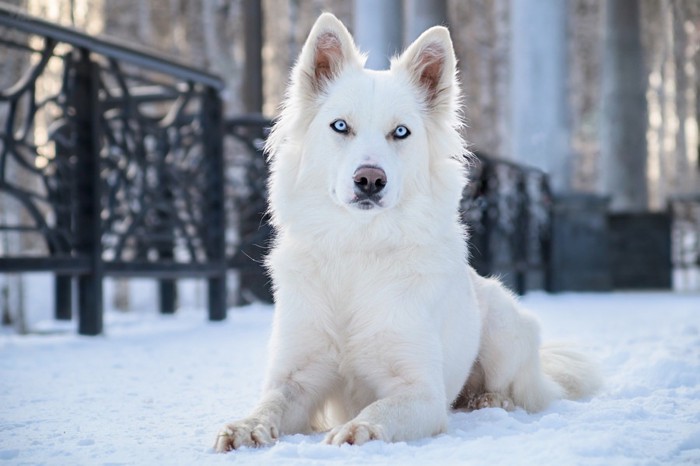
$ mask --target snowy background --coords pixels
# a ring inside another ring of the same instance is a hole
[[[642,293],[527,295],[523,302],[541,318],[544,339],[574,341],[602,362],[607,384],[598,396],[582,402],[558,401],[542,413],[510,412],[495,408],[450,415],[449,431],[437,437],[397,444],[374,442],[361,446],[332,447],[320,444],[323,435],[283,437],[274,447],[259,450],[247,449],[224,455],[213,454],[211,447],[216,433],[223,424],[245,415],[256,401],[263,376],[266,344],[273,308],[261,305],[231,310],[225,323],[209,323],[202,309],[184,309],[174,316],[161,316],[144,302],[141,311],[127,313],[107,312],[105,336],[81,337],[74,334],[75,323],[61,324],[49,320],[30,323],[36,334],[21,337],[6,329],[0,335],[0,464],[299,464],[488,464],[619,465],[630,464],[700,464],[700,293]]]

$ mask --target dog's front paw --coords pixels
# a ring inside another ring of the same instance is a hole
[[[379,440],[388,441],[383,428],[380,425],[362,421],[351,421],[335,428],[328,433],[325,439],[325,443],[339,446],[343,444],[360,445],[372,440]]]
[[[472,396],[467,400],[466,409],[470,411],[487,408],[501,408],[507,411],[514,411],[515,405],[511,399],[504,395],[496,393],[488,392]]]
[[[263,422],[258,419],[248,419],[229,424],[222,429],[217,436],[214,448],[218,453],[222,453],[245,446],[252,447],[257,447],[269,445],[273,443],[278,439],[279,435],[277,427],[268,423]]]

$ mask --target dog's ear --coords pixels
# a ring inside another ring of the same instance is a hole
[[[309,86],[307,90],[315,94],[319,93],[326,87],[328,83],[335,79],[346,66],[353,66],[362,68],[364,59],[358,51],[350,34],[342,22],[330,13],[323,13],[316,21],[302,49],[296,67],[296,84]]]
[[[391,69],[402,69],[408,72],[412,82],[422,90],[429,108],[440,108],[449,107],[455,102],[455,96],[458,92],[458,85],[456,75],[456,60],[449,32],[445,27],[437,26],[429,29],[416,39],[405,51],[402,55],[392,61]]]

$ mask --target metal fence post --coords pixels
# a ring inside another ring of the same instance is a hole
[[[516,189],[517,195],[517,205],[516,228],[513,235],[514,269],[515,291],[520,295],[525,294],[527,287],[527,276],[529,261],[530,224],[530,202],[525,171],[518,172]]]
[[[208,297],[209,319],[213,321],[225,320],[226,314],[226,264],[225,255],[226,251],[225,238],[226,223],[225,218],[224,191],[225,169],[223,155],[223,136],[224,132],[223,111],[221,99],[216,89],[207,86],[204,92],[202,108],[202,122],[207,174],[208,205],[205,211],[207,216],[205,236],[207,257],[216,267],[216,271],[208,280]]]
[[[72,316],[72,277],[69,275],[60,275],[55,275],[54,286],[55,286],[54,295],[55,300],[54,304],[55,318],[58,320],[71,320]]]
[[[169,278],[163,278],[159,280],[159,296],[160,312],[163,314],[174,314],[177,306],[177,283],[175,279]],[[159,225],[157,230],[169,239],[162,239],[158,241],[158,256],[160,260],[172,261],[174,257],[174,243],[169,230],[173,222],[168,217],[169,215],[161,211],[159,214]],[[163,176],[166,169],[164,160],[162,160],[163,165],[160,169],[161,184],[165,187],[164,197],[169,203],[173,203],[172,181]],[[167,154],[167,149],[162,151]]]
[[[67,162],[68,168],[61,178],[64,183],[57,183],[53,196],[60,205],[56,207],[56,228],[71,232],[74,223],[76,206],[75,201],[75,177],[71,169],[71,161],[72,151],[62,143],[54,143],[56,157]],[[56,319],[70,321],[72,317],[73,297],[73,275],[56,273],[54,277],[54,314]],[[66,253],[70,255],[72,246],[68,243],[63,251],[56,251],[50,245],[50,254]],[[64,127],[61,131],[61,135],[70,140],[69,129]],[[69,67],[72,60],[67,56],[64,66]]]
[[[545,206],[546,210],[547,222],[544,228],[544,231],[540,231],[539,241],[539,245],[541,256],[541,261],[543,265],[543,290],[549,293],[554,292],[553,277],[554,273],[552,265],[552,243],[554,216],[554,200],[547,177],[543,176],[540,181],[539,191],[544,195],[546,201]]]
[[[98,95],[98,66],[91,60],[89,50],[82,48],[73,52],[78,55],[75,60],[73,87],[71,92],[77,159],[77,192],[78,206],[76,214],[76,223],[77,235],[76,248],[78,253],[88,257],[90,261],[90,273],[78,276],[78,297],[79,333],[83,335],[96,335],[101,333],[103,328],[103,299],[102,290],[103,274],[100,207],[101,203],[99,145],[100,117]]]
[[[161,279],[159,282],[159,296],[160,312],[163,314],[174,314],[177,306],[177,284],[175,279]]]

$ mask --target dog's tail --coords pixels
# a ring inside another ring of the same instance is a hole
[[[539,351],[542,371],[558,385],[563,389],[565,398],[575,400],[591,396],[599,390],[602,384],[602,378],[597,362],[578,352],[570,346],[565,344],[550,343],[542,345]]]

